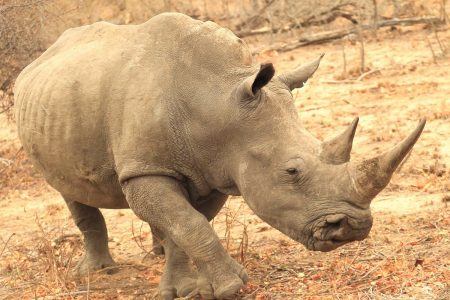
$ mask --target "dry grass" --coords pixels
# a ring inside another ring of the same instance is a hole
[[[245,225],[232,223],[230,228],[224,211],[215,223],[219,234],[231,231],[230,241],[223,240],[224,245],[230,247],[232,256],[238,259],[242,253],[242,239],[249,242],[243,262],[249,272],[251,280],[243,289],[237,299],[277,299],[281,297],[313,299],[448,299],[450,288],[450,251],[448,247],[450,232],[450,214],[447,208],[440,211],[426,210],[417,214],[400,216],[392,214],[375,215],[376,222],[368,240],[348,245],[329,253],[308,252],[301,246],[262,224],[257,218],[249,218],[254,228],[249,235]],[[83,297],[98,299],[117,297],[123,298],[154,295],[160,277],[162,260],[156,257],[148,257],[147,253],[140,250],[148,259],[142,263],[121,263],[117,273],[110,275],[97,273],[81,279],[74,278],[71,273],[74,264],[80,257],[81,235],[66,234],[60,227],[44,224],[45,218],[36,217],[34,234],[27,240],[17,240],[14,235],[2,243],[4,249],[1,253],[0,272],[0,298],[5,299],[44,297],[48,299]],[[234,214],[247,214],[248,210],[239,199],[233,199],[234,205],[227,210]],[[139,243],[151,243],[147,240]],[[136,240],[134,234],[130,239]]]

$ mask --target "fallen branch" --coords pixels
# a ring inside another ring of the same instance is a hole
[[[277,47],[273,47],[264,50],[275,50],[279,52],[283,52],[290,51],[297,48],[313,44],[319,44],[338,39],[342,38],[349,35],[358,33],[358,28],[347,28],[349,29],[322,32],[308,36],[302,37],[297,41],[292,43]],[[384,27],[395,26],[409,26],[419,24],[437,24],[439,25],[444,23],[444,21],[437,17],[416,17],[418,18],[395,19],[391,19],[379,21],[376,28]],[[368,30],[373,28],[373,24],[371,25],[361,25],[359,30]]]
[[[379,73],[381,72],[380,69],[373,69],[375,70],[371,70],[361,74],[356,80],[357,81],[361,81],[367,76],[374,73]]]
[[[235,33],[239,37],[243,37],[261,34],[273,32],[285,32],[289,31],[293,29],[319,25],[328,24],[340,17],[344,18],[355,24],[359,22],[353,17],[352,13],[341,9],[343,5],[339,5],[325,12],[323,12],[317,15],[314,15],[303,21],[302,22],[290,23],[286,25],[277,27],[271,26],[250,30],[242,30]],[[248,21],[245,22],[237,27],[239,28],[248,23]],[[267,8],[266,5],[263,9]],[[260,17],[260,14],[256,15]],[[254,19],[257,16],[253,16]],[[268,3],[271,4],[271,2]]]
[[[352,84],[360,82],[367,76],[376,73],[381,73],[381,70],[379,69],[375,69],[373,70],[372,70],[362,73],[359,77],[355,78],[339,80],[332,80],[324,81],[321,83],[330,84]],[[352,103],[347,103],[350,104]]]

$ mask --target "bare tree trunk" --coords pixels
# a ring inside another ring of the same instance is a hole
[[[341,40],[342,51],[343,61],[343,72],[342,77],[345,78],[346,78],[347,74],[347,65],[345,49],[345,41],[343,40]]]
[[[206,17],[208,17],[208,12],[207,1],[209,0],[203,0],[203,6],[204,12],[203,12]]]
[[[399,0],[392,0],[392,1],[394,8],[394,13],[393,17],[396,18],[398,18],[398,16],[400,8],[398,1]]]
[[[378,23],[378,9],[377,0],[372,0],[373,5],[374,9],[373,20],[373,29],[374,37],[377,37]]]
[[[165,11],[170,11],[171,9],[171,0],[164,0]]]
[[[450,24],[450,19],[446,11],[446,4],[447,0],[442,0],[442,8],[443,18],[446,24]]]
[[[358,10],[358,17],[359,21],[357,25],[356,24],[357,34],[359,39],[360,45],[360,74],[363,74],[365,71],[365,53],[364,40],[362,27],[361,22],[362,24],[362,12],[360,7]]]

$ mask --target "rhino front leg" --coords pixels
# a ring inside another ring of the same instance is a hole
[[[216,216],[223,206],[226,201],[228,196],[219,192],[215,190],[205,197],[201,197],[197,202],[201,203],[194,208],[201,213],[210,221]],[[158,229],[153,227],[150,225],[152,236],[152,250],[155,255],[164,255],[164,248],[161,242],[163,238],[162,233]]]
[[[82,233],[84,238],[85,248],[85,254],[75,267],[74,273],[79,276],[86,275],[91,272],[111,266],[115,264],[110,254],[108,246],[108,236],[105,221],[99,209],[97,208],[85,205],[78,202],[66,200],[67,205],[72,215],[74,222]]]
[[[160,246],[164,245],[166,256],[166,263],[163,277],[162,277],[160,285],[160,292],[163,299],[172,299],[176,297],[185,297],[197,287],[197,280],[198,276],[197,271],[193,268],[192,263],[187,254],[169,238],[164,238],[164,234],[156,228],[152,228],[153,237],[153,241],[158,240]],[[213,191],[208,195],[199,199],[200,205],[194,207],[195,209],[204,215],[208,221],[212,220],[217,214],[223,206],[226,201],[228,196],[217,191]]]
[[[215,233],[208,222],[207,218],[192,207],[188,200],[188,196],[181,183],[168,177],[148,176],[130,179],[122,186],[130,207],[136,215],[156,228],[160,229],[165,236],[170,239],[169,243],[173,242],[173,249],[180,248],[186,256],[181,260],[185,266],[188,255],[197,267],[199,275],[197,282],[198,289],[203,297],[209,299],[214,298],[223,299],[233,296],[247,280],[247,275],[243,267],[233,260],[224,249]],[[179,267],[175,266],[169,266],[174,269]]]

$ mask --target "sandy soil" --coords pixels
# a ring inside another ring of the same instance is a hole
[[[251,212],[240,197],[233,197],[212,224],[232,255],[247,267],[251,280],[236,299],[450,299],[450,211],[448,207],[450,151],[450,60],[441,53],[434,34],[415,26],[391,31],[380,31],[378,39],[366,40],[366,62],[369,70],[377,70],[360,81],[352,80],[352,74],[343,77],[342,47],[340,43],[308,47],[281,54],[271,51],[258,56],[259,61],[272,61],[282,71],[313,58],[323,51],[326,55],[317,73],[307,86],[295,93],[297,106],[305,127],[320,138],[330,137],[344,129],[356,115],[360,117],[360,124],[356,135],[352,160],[359,160],[385,151],[406,136],[416,125],[419,118],[427,118],[427,124],[422,136],[405,164],[394,176],[391,183],[373,202],[374,226],[369,238],[364,241],[347,245],[330,253],[310,252],[265,224]],[[38,298],[43,299],[77,298],[106,299],[151,299],[156,297],[164,259],[150,254],[151,244],[148,227],[128,210],[104,210],[110,234],[110,247],[119,267],[114,274],[93,274],[87,278],[73,279],[70,271],[82,252],[81,236],[73,224],[60,196],[35,175],[9,171],[10,178],[0,191],[0,299]],[[1,150],[12,158],[19,146],[13,128],[1,120]],[[348,39],[345,44],[348,71],[355,74],[359,64],[359,45]],[[439,32],[440,42],[450,48],[450,31]],[[438,57],[435,64],[427,41],[428,36]],[[25,183],[15,185],[12,179]]]

